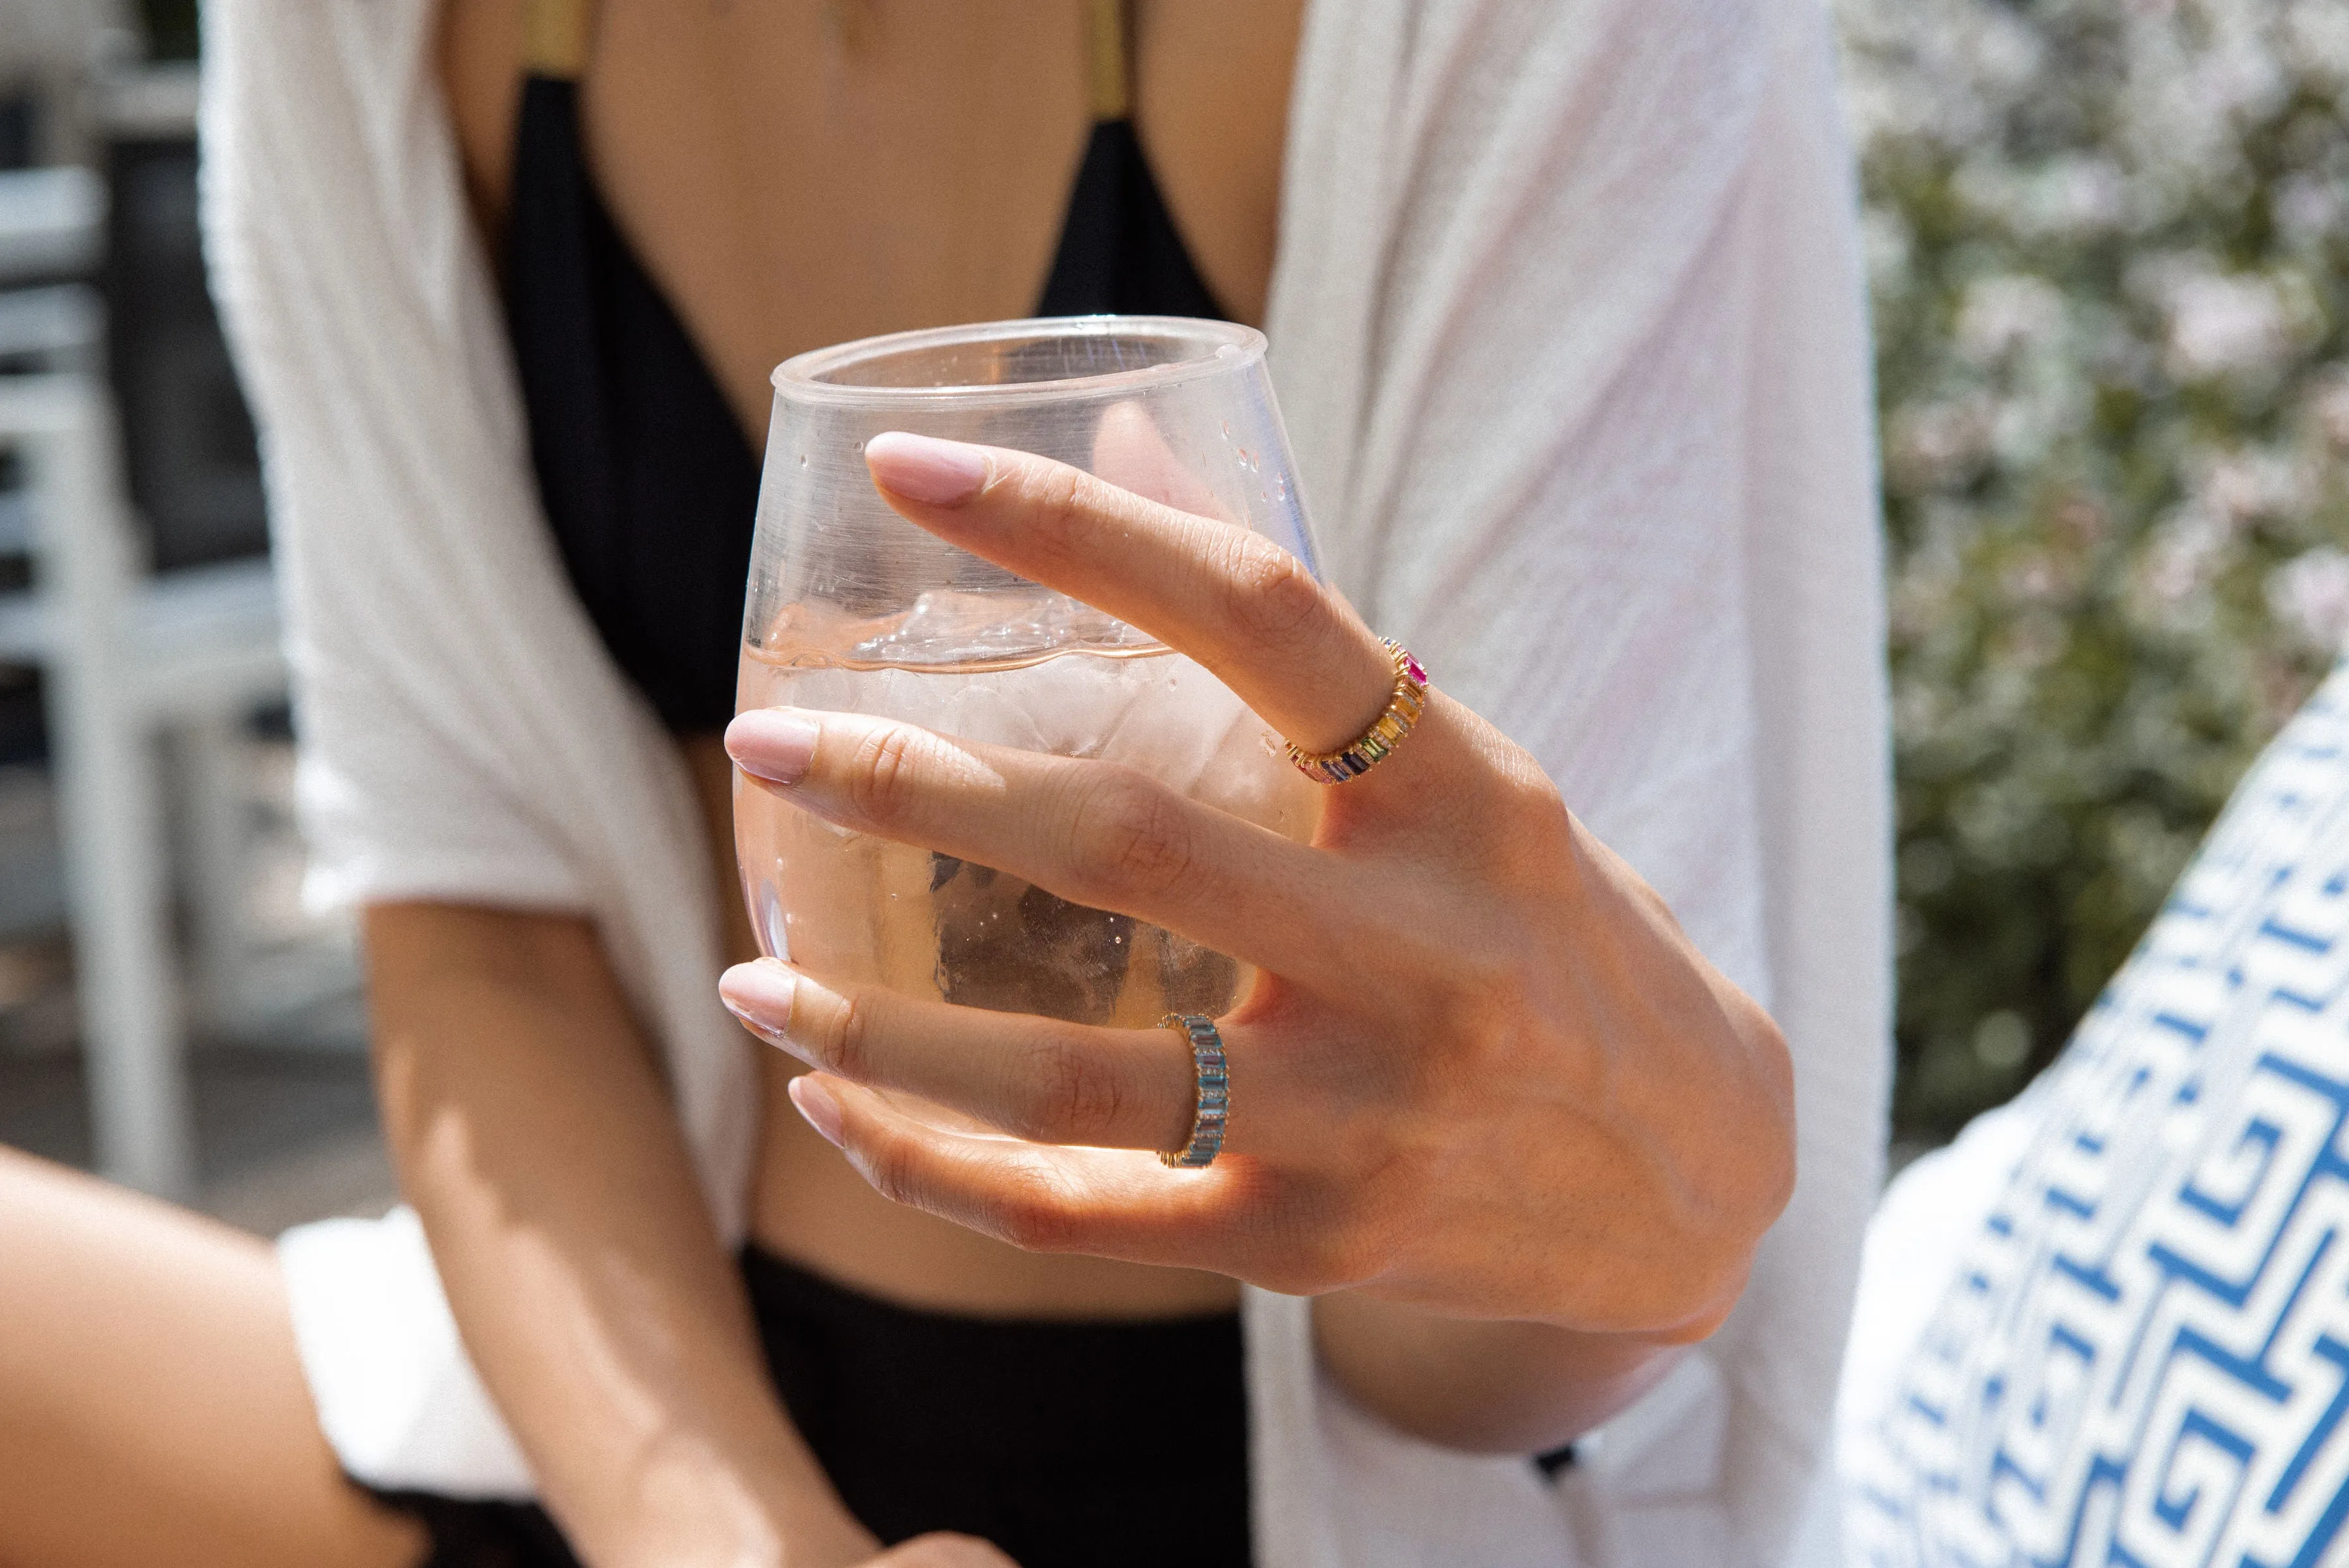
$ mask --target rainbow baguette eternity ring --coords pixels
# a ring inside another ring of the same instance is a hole
[[[1309,754],[1289,742],[1285,748],[1290,762],[1309,776],[1327,784],[1340,784],[1360,776],[1391,753],[1419,720],[1424,706],[1427,680],[1423,668],[1399,641],[1382,639],[1395,669],[1395,682],[1389,703],[1369,728],[1350,744],[1333,752]]]
[[[1190,1135],[1181,1150],[1159,1153],[1161,1162],[1170,1168],[1199,1168],[1210,1165],[1218,1152],[1225,1135],[1229,1108],[1228,1072],[1224,1045],[1215,1023],[1206,1016],[1169,1014],[1162,1021],[1161,1027],[1180,1029],[1187,1039],[1193,1054],[1195,1084],[1194,1117]]]

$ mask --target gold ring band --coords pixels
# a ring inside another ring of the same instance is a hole
[[[1388,705],[1359,738],[1336,751],[1316,753],[1304,752],[1293,742],[1286,742],[1287,756],[1297,768],[1319,782],[1335,784],[1361,776],[1390,754],[1411,731],[1423,711],[1427,684],[1425,670],[1400,641],[1382,639],[1395,669],[1395,681]]]

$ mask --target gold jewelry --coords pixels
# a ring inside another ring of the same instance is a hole
[[[584,72],[590,51],[595,6],[593,0],[528,0],[523,16],[523,66],[529,74],[575,81]]]
[[[1395,683],[1388,705],[1364,732],[1348,745],[1329,753],[1308,753],[1290,742],[1285,745],[1289,761],[1307,775],[1325,784],[1340,784],[1361,775],[1392,753],[1413,727],[1423,711],[1427,682],[1425,670],[1399,641],[1382,639],[1395,668]]]
[[[1087,36],[1088,84],[1091,116],[1095,122],[1129,119],[1132,112],[1131,60],[1125,0],[1084,0],[1084,18]]]

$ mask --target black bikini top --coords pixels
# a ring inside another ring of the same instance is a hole
[[[761,462],[688,332],[615,226],[583,159],[575,75],[588,0],[542,0],[533,7],[532,61],[520,110],[505,260],[507,315],[543,508],[572,583],[612,655],[675,733],[720,730],[733,711],[741,618]],[[1038,316],[1118,312],[1221,317],[1160,196],[1127,113],[1125,84],[1131,78],[1120,0],[1092,0],[1095,119]]]

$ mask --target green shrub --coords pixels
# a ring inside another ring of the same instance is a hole
[[[1843,0],[1849,107],[1861,153],[1883,428],[1899,812],[1900,999],[1896,1121],[1905,1137],[1936,1137],[2012,1093],[2051,1057],[2141,932],[2243,767],[2309,690],[2349,628],[2349,7],[2334,0]]]

